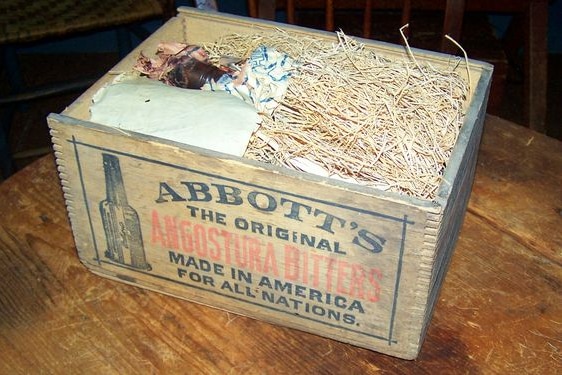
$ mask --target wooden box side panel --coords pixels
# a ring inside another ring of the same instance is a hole
[[[461,132],[449,166],[450,169],[446,172],[439,196],[436,200],[442,208],[442,212],[434,215],[429,215],[428,226],[432,228],[426,235],[429,240],[430,246],[436,248],[434,264],[432,268],[431,282],[426,314],[426,322],[429,322],[435,305],[455,247],[465,215],[473,183],[477,160],[477,155],[483,130],[486,111],[486,106],[490,85],[491,70],[484,73],[475,91],[479,100],[474,103],[467,114],[464,127]],[[431,244],[433,239],[435,243]]]
[[[425,300],[418,297],[417,275],[420,263],[425,261],[420,252],[426,218],[424,209],[389,201],[303,174],[269,169],[224,156],[122,132],[58,115],[51,115],[49,121],[63,186],[80,259],[92,271],[111,278],[270,322],[303,330],[404,358],[414,358],[418,352]],[[121,185],[121,192],[112,189]]]

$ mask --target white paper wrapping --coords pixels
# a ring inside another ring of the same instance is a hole
[[[246,149],[252,133],[256,130],[261,119],[255,108],[236,97],[221,91],[212,91],[190,90],[168,86],[160,82],[143,78],[133,78],[118,81],[103,88],[94,96],[91,108],[91,121],[102,124],[158,137],[242,157]]]

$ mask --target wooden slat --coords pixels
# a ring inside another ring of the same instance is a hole
[[[446,2],[441,47],[441,51],[446,53],[453,54],[457,53],[457,47],[444,37],[448,35],[458,42],[460,40],[465,9],[465,0],[449,0]]]
[[[494,1],[474,0],[466,0],[467,11],[480,11],[484,10],[492,12],[520,12],[525,11],[529,3],[540,3],[548,0],[498,0]],[[447,0],[411,0],[413,9],[428,10],[444,10]],[[364,8],[365,0],[348,0],[344,1],[334,1],[335,10],[342,9],[356,9],[360,10]],[[377,0],[374,5],[376,9],[401,9],[403,0]],[[323,0],[298,0],[298,7],[301,9],[321,9],[323,5]],[[262,0],[276,3],[277,7],[284,8],[288,0]]]
[[[546,132],[546,118],[547,84],[548,80],[547,73],[548,49],[547,43],[548,39],[548,3],[545,1],[540,2],[530,2],[528,9],[524,15],[525,19],[524,48],[524,64],[525,68],[524,85],[524,110],[525,124],[534,130],[544,133]]]

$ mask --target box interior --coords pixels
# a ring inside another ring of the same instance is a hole
[[[198,10],[192,8],[180,7],[177,15],[166,23],[84,93],[61,114],[86,122],[90,121],[90,114],[89,110],[93,97],[98,90],[114,80],[117,75],[131,71],[138,57],[141,52],[147,56],[155,56],[158,44],[163,41],[172,41],[198,44],[213,43],[222,36],[234,33],[242,34],[269,33],[274,33],[280,28],[291,33],[316,37],[331,41],[336,41],[336,35],[330,32],[314,30],[291,25],[284,25],[273,22]],[[458,65],[457,70],[465,79],[470,78],[470,91],[466,106],[465,120],[459,138],[451,156],[451,162],[445,171],[444,181],[454,181],[456,174],[456,168],[466,147],[463,141],[469,138],[472,131],[471,125],[480,112],[481,106],[485,104],[485,100],[475,100],[487,95],[487,89],[492,69],[490,65],[479,61],[469,60],[469,65],[467,70],[464,58],[411,48],[416,59],[422,62],[431,64],[435,68],[449,68],[453,65]],[[381,56],[393,59],[404,59],[408,58],[405,47],[388,43],[356,38]],[[417,205],[424,200],[418,198],[401,196],[400,200],[404,200]],[[448,194],[448,188],[440,189],[439,197],[446,198]]]

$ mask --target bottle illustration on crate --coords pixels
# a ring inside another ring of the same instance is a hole
[[[138,269],[151,271],[151,267],[146,259],[140,223],[138,213],[128,203],[118,156],[102,153],[106,187],[106,199],[101,201],[99,205],[102,221],[107,243],[107,249],[105,252],[105,256],[114,262]]]

